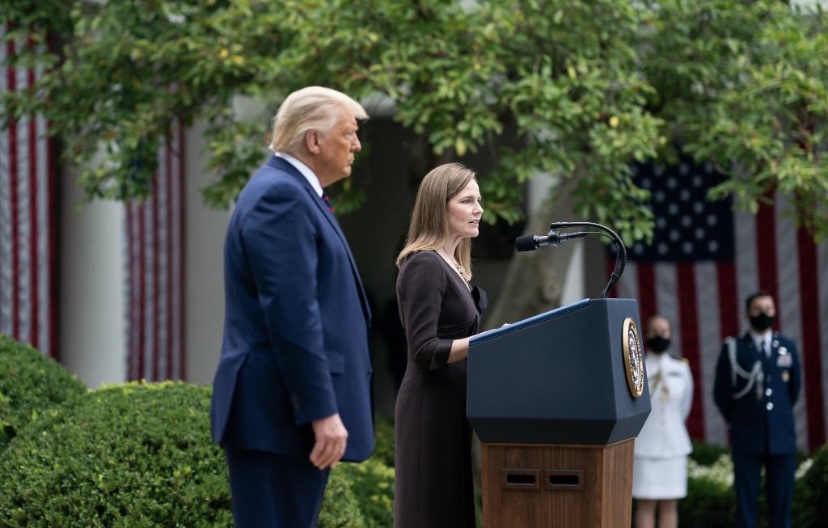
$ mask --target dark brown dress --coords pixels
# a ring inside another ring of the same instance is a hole
[[[398,305],[408,343],[408,364],[396,401],[395,416],[395,485],[394,528],[475,528],[475,514],[471,457],[471,428],[466,418],[466,359],[447,364],[452,341],[477,333],[481,316],[486,307],[486,297],[483,291],[475,287],[471,291],[453,269],[434,251],[425,251],[409,256],[401,267],[397,282]]]

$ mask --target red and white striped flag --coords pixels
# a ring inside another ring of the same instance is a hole
[[[730,201],[711,203],[705,200],[708,189],[724,178],[709,165],[697,166],[687,159],[678,165],[667,167],[648,165],[636,167],[636,182],[653,193],[652,209],[657,221],[653,245],[636,244],[628,250],[628,264],[615,290],[618,297],[637,299],[642,323],[657,312],[672,321],[674,350],[688,359],[695,379],[696,389],[688,426],[692,438],[727,444],[726,426],[713,401],[712,394],[716,363],[723,339],[746,331],[744,299],[759,289],[770,292],[776,300],[777,316],[774,327],[796,341],[801,354],[803,373],[803,390],[795,410],[798,442],[801,449],[812,452],[825,443],[828,391],[828,244],[815,244],[808,234],[795,226],[790,202],[780,195],[773,196],[773,205],[763,205],[756,215],[744,212],[733,212]]]
[[[159,150],[157,171],[154,179],[152,196],[142,202],[132,201],[126,205],[125,238],[126,291],[127,373],[128,380],[180,380],[185,378],[184,263],[184,133],[180,125],[176,123],[169,142]]]
[[[56,331],[55,233],[55,209],[54,204],[55,164],[52,141],[46,137],[48,123],[42,118],[16,120],[2,114],[0,126],[0,332],[32,345],[48,356],[57,357]],[[13,68],[8,62],[23,47],[33,46],[32,41],[3,41],[9,29],[8,22],[0,25],[0,91],[15,93],[32,89],[43,71],[39,68]]]

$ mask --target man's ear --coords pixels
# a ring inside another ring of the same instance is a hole
[[[310,130],[306,132],[304,137],[306,149],[313,154],[318,154],[320,150],[319,143],[319,136],[317,130]]]

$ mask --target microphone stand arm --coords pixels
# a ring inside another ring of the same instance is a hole
[[[550,226],[550,233],[562,228],[581,227],[590,227],[599,229],[605,232],[614,242],[616,249],[616,256],[614,270],[611,274],[609,281],[602,292],[600,297],[604,299],[622,274],[626,264],[627,256],[626,249],[622,240],[613,230],[608,227],[597,223],[576,221],[578,222],[553,222]]]

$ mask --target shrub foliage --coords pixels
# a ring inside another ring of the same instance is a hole
[[[0,473],[5,477],[0,483],[0,516],[8,526],[33,528],[62,526],[66,528],[127,527],[185,527],[232,526],[227,478],[223,455],[219,447],[210,442],[208,425],[209,388],[169,382],[158,384],[129,384],[104,388],[86,394],[74,405],[54,409],[24,430],[0,460]]]
[[[31,346],[22,344],[8,336],[0,335],[0,453],[4,450],[8,444],[31,419],[51,407],[83,394],[86,390],[85,385],[66,371],[63,367]]]
[[[209,410],[210,388],[184,383],[131,383],[89,391],[59,365],[31,348],[0,335],[0,495],[0,526],[5,528],[40,527],[90,528],[199,527],[231,528],[233,524],[224,454],[209,438]],[[377,420],[377,448],[373,457],[362,464],[343,463],[332,472],[319,522],[320,528],[382,528],[390,526],[394,499],[393,426],[389,421]],[[684,526],[711,528],[731,526],[735,508],[730,457],[727,448],[696,443],[690,463],[687,498],[679,502],[679,516]],[[803,528],[817,528],[828,516],[828,446],[822,448],[797,471],[793,525]]]
[[[729,448],[716,444],[706,442],[694,441],[693,444],[693,449],[689,456],[690,460],[695,462],[701,466],[713,466],[720,458],[723,455],[729,456]]]
[[[394,469],[387,466],[376,454],[371,459],[359,464],[339,464],[333,473],[339,474],[350,483],[353,492],[358,501],[360,511],[362,515],[365,528],[388,528],[392,526],[392,517],[394,494],[394,483],[395,473]],[[326,504],[333,504],[326,498]],[[348,524],[349,528],[355,525]]]
[[[801,478],[797,480],[794,498],[794,517],[792,525],[803,528],[813,528],[824,527],[828,518],[828,443],[815,453],[809,468]]]
[[[696,443],[689,464],[687,497],[679,501],[679,518],[682,526],[692,528],[729,528],[735,522],[736,500],[733,485],[733,466],[730,452],[727,448],[703,443]],[[796,473],[792,525],[798,528],[823,528],[828,514],[828,444],[816,452],[813,459],[807,459],[803,454]],[[767,527],[767,502],[763,483],[760,491],[759,506],[759,528]]]
[[[370,528],[361,512],[359,502],[347,473],[340,468],[346,467],[346,463],[338,466],[331,473],[326,491],[322,509],[319,517],[318,528]]]
[[[228,528],[233,527],[228,479],[224,456],[219,446],[212,443],[209,433],[210,388],[184,383],[165,382],[156,384],[134,383],[107,387],[85,393],[71,405],[51,408],[22,430],[0,459],[0,526],[11,528],[77,528],[209,527]],[[362,464],[341,464],[332,472],[319,524],[320,528],[377,528],[390,526],[394,473],[376,457]]]

